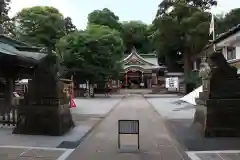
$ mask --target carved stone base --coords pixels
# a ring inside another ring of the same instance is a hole
[[[16,127],[13,132],[15,134],[22,134],[39,135],[43,135],[60,136],[67,132],[75,126],[70,112],[69,105],[65,105],[58,107],[49,106],[43,107],[45,106],[19,106],[18,113],[18,122]]]
[[[224,99],[218,100],[220,99],[216,100],[207,100],[207,102],[206,106],[200,105],[196,107],[195,117],[194,118],[194,122],[200,124],[202,129],[202,132],[205,137],[240,137],[240,122],[239,124],[240,118],[239,119],[240,111],[240,107],[239,109],[240,100],[228,99]]]

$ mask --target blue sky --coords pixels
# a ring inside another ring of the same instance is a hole
[[[70,16],[72,19],[74,24],[80,29],[85,29],[87,22],[87,17],[89,13],[96,9],[108,8],[113,11],[116,15],[118,15],[121,21],[140,20],[146,23],[150,24],[154,18],[157,10],[157,7],[161,0],[12,0],[11,8],[12,8],[10,15],[13,16],[23,8],[38,5],[46,5],[53,6],[59,9],[61,13],[65,16]],[[212,11],[214,14],[227,12],[232,9],[238,6],[240,7],[240,0],[218,0],[218,6],[213,8]]]

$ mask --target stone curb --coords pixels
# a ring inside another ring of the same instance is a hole
[[[104,118],[99,118],[101,119],[97,121],[91,128],[92,129],[90,129],[84,134],[85,135],[81,137],[78,141],[70,142],[69,143],[75,143],[71,145],[73,146],[68,148],[69,149],[76,149],[85,139],[101,122],[111,113],[112,113],[112,112],[115,108],[116,107],[117,107],[126,96],[122,96],[119,101],[119,102],[114,105],[110,111],[106,114],[105,114]],[[60,145],[55,148],[64,148],[66,147],[61,147],[62,143]],[[67,143],[69,142],[65,142]]]
[[[146,100],[150,106],[151,106],[155,113],[156,112],[162,119],[163,125],[166,127],[167,131],[171,138],[174,146],[176,146],[177,150],[178,150],[180,155],[182,155],[182,159],[185,160],[191,160],[185,151],[188,150],[177,141],[175,136],[174,135],[174,134],[169,131],[169,126],[167,121],[163,119],[163,118],[160,113],[156,110],[154,106],[149,102],[147,98],[143,95],[143,96]]]

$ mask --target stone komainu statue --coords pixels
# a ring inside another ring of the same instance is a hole
[[[209,78],[211,71],[211,69],[208,63],[207,62],[205,56],[202,60],[201,65],[200,63],[199,77],[201,77],[203,79]]]
[[[240,137],[240,127],[239,118],[240,110],[239,106],[240,102],[240,80],[238,77],[236,68],[229,65],[224,57],[222,53],[216,52],[208,57],[208,62],[211,69],[209,74],[207,68],[203,68],[205,80],[203,76],[203,84],[207,84],[203,91],[199,93],[199,98],[198,102],[199,106],[197,106],[194,118],[194,123],[199,123],[202,127],[204,136],[209,137],[236,137],[236,136]]]
[[[214,99],[218,98],[223,99],[229,98],[234,99],[240,98],[240,80],[238,77],[237,73],[237,69],[234,67],[229,65],[222,53],[216,52],[209,57],[209,62],[211,69],[210,78],[209,99]]]

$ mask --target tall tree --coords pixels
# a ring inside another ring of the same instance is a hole
[[[72,21],[71,17],[67,17],[64,19],[65,29],[65,33],[68,34],[73,32],[77,30],[76,26],[72,23]]]
[[[49,53],[53,51],[51,50],[55,50],[55,45],[58,40],[65,35],[64,30],[65,32],[65,23],[63,15],[55,8],[46,6],[37,6],[30,8],[26,8],[19,12],[15,18],[17,26],[16,25],[17,31],[17,35],[20,40],[24,41],[36,46],[42,46],[48,48]]]
[[[188,1],[184,0],[176,1],[172,1],[172,3],[167,5],[163,5],[162,3],[166,3],[170,1],[166,0],[159,5],[160,6],[158,14],[154,20],[154,24],[157,28],[156,37],[158,35],[156,44],[159,43],[158,52],[163,53],[167,60],[168,59],[179,57],[180,56],[174,56],[174,54],[181,55],[183,59],[184,65],[184,71],[187,76],[191,71],[192,65],[191,60],[191,56],[196,53],[199,53],[206,44],[210,38],[208,34],[209,29],[210,15],[209,13],[204,11],[205,8],[208,8],[209,5],[212,5],[212,1],[196,1]]]
[[[121,31],[121,24],[119,22],[119,17],[114,14],[113,12],[106,8],[105,8],[101,10],[95,10],[88,15],[88,24],[91,24],[104,25],[116,30]]]
[[[11,1],[9,0],[0,0],[0,33],[7,34],[11,33],[12,27],[11,19],[9,18],[8,13],[10,9],[10,5]]]
[[[121,69],[118,62],[122,59],[123,55],[123,42],[121,38],[120,33],[106,26],[100,25],[89,25],[86,30],[72,33],[60,39],[57,45],[59,52],[62,56],[64,65],[71,71],[77,73],[86,79],[92,81],[90,82],[104,80],[107,76],[117,75]]]
[[[213,6],[216,6],[217,4],[217,0],[163,0],[158,6],[157,16],[161,16],[170,12],[171,12],[171,11],[174,7],[174,5],[179,3],[191,5],[193,7],[195,7],[203,11],[207,10],[205,9],[209,9]]]
[[[239,24],[240,22],[240,8],[236,8],[234,9],[233,9],[225,15],[218,15],[216,21],[216,28],[217,34],[220,34],[227,31],[231,28]]]
[[[149,53],[150,51],[150,42],[148,37],[149,35],[150,29],[147,25],[140,21],[130,21],[128,22],[123,22],[122,25],[122,36],[126,47],[126,51],[124,52],[128,53],[133,49],[131,48],[136,47],[137,50],[141,53]]]

